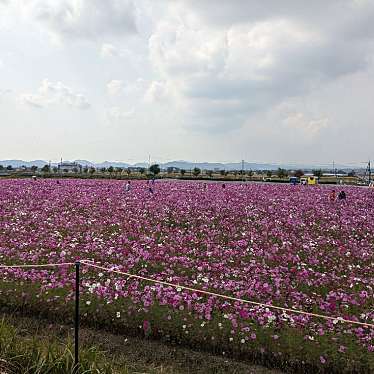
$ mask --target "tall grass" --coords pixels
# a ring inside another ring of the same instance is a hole
[[[66,343],[45,339],[41,340],[35,337],[21,337],[22,333],[12,326],[3,318],[0,322],[0,374],[51,374],[74,373],[74,364],[73,345],[71,339]],[[80,365],[78,369],[78,374],[92,374],[96,373],[109,374],[116,374],[110,362],[106,362],[103,353],[94,348],[88,349],[81,349],[80,356]],[[120,370],[123,373],[127,373],[127,371]]]

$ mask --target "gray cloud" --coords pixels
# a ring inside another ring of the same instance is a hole
[[[53,158],[58,152],[72,158],[117,159],[128,157],[140,160],[148,157],[148,152],[173,158],[222,160],[250,158],[261,161],[335,159],[345,160],[345,156],[365,160],[372,149],[374,107],[371,102],[374,92],[374,1],[362,0],[301,1],[291,0],[232,0],[228,1],[206,0],[9,0],[7,6],[0,0],[1,59],[4,63],[1,69],[0,109],[2,117],[8,119],[0,124],[2,135],[12,137],[22,133],[26,142],[1,146],[2,157]],[[35,141],[34,149],[29,146],[29,138],[42,133]],[[4,95],[1,89],[12,88],[11,94]],[[132,141],[122,145],[131,132]],[[49,132],[51,121],[56,132]],[[58,130],[59,143],[54,141]],[[46,75],[50,80],[42,81]]]
[[[209,115],[214,123],[224,126],[227,130],[241,125],[257,111],[263,111],[289,98],[306,94],[336,79],[366,69],[372,58],[374,49],[372,39],[367,36],[374,31],[374,23],[369,22],[374,5],[350,1],[312,2],[274,1],[266,2],[260,1],[248,2],[238,1],[222,2],[219,7],[212,0],[201,1],[181,1],[173,10],[179,16],[166,19],[150,39],[150,51],[153,64],[169,83],[175,86],[181,100],[185,102],[188,116],[203,119],[198,126],[211,126],[208,121]]]
[[[33,3],[33,13],[37,19],[49,26],[51,30],[57,34],[65,37],[95,39],[113,35],[124,35],[136,33],[135,14],[135,7],[132,0],[63,0],[55,1],[39,0]]]

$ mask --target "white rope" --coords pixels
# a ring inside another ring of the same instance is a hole
[[[259,306],[271,309],[281,310],[282,311],[304,315],[333,321],[359,325],[366,327],[374,328],[374,324],[350,320],[339,317],[334,317],[313,313],[307,312],[300,310],[272,305],[249,300],[242,299],[231,296],[219,294],[214,292],[203,290],[159,280],[154,279],[142,276],[104,267],[93,263],[87,260],[81,260],[82,264],[105,271],[124,275],[130,278],[134,278],[150,282],[186,290],[220,298],[232,301]],[[68,262],[64,263],[38,264],[3,265],[0,265],[0,269],[31,268],[35,268],[56,267],[76,265],[72,262]]]
[[[42,264],[29,264],[11,265],[0,265],[0,269],[4,269],[11,268],[9,269],[16,268],[37,268],[50,267],[69,266],[74,265],[74,263],[70,262],[66,263],[60,263]]]
[[[220,298],[247,304],[250,304],[267,308],[271,309],[275,309],[288,312],[293,313],[329,320],[359,325],[361,326],[374,328],[374,324],[350,320],[344,319],[340,317],[334,317],[313,313],[307,312],[300,310],[288,308],[247,300],[203,290],[180,285],[154,279],[112,269],[97,265],[91,262],[86,260],[82,260],[81,262],[89,266],[109,272],[120,274],[129,277],[173,287],[217,297]]]

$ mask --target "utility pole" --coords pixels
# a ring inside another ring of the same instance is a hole
[[[242,160],[242,181],[244,182],[245,177],[244,176],[244,160]]]
[[[369,159],[368,166],[368,174],[369,186],[371,182],[371,162]]]

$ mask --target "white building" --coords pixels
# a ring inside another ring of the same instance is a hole
[[[61,172],[77,172],[75,171],[81,172],[82,170],[82,165],[79,164],[75,162],[60,162],[58,165],[58,170]]]

